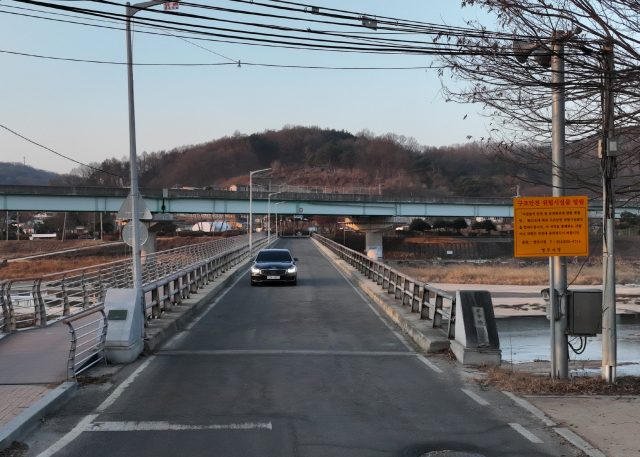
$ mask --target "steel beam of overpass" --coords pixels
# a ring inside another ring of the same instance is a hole
[[[278,205],[278,214],[357,216],[456,217],[513,217],[513,204],[511,198],[426,197],[375,195],[304,193],[281,193],[276,200],[285,202]],[[68,211],[91,212],[118,212],[129,192],[129,188],[30,186],[0,186],[0,211]],[[233,214],[244,214],[249,212],[249,192],[239,192],[212,190],[193,190],[170,189],[140,189],[141,193],[151,212],[158,213],[163,212],[172,213]],[[264,214],[269,213],[267,201],[268,192],[253,192],[253,213]],[[595,216],[601,205],[596,200],[590,209],[591,216]],[[631,211],[638,214],[638,204],[633,207],[620,208],[619,211]],[[275,200],[271,199],[271,213],[275,212]]]

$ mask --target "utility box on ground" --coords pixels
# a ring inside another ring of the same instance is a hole
[[[579,336],[594,336],[602,333],[602,290],[593,289],[591,290],[569,290],[567,306],[568,318],[569,334]]]

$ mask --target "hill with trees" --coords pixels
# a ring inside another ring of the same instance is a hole
[[[60,177],[60,175],[56,173],[34,168],[18,162],[0,162],[0,185],[47,185],[49,181]]]
[[[270,179],[272,184],[381,187],[383,193],[411,193],[415,195],[504,196],[513,196],[520,179],[537,183],[546,183],[549,179],[540,173],[532,177],[532,172],[523,172],[515,165],[503,162],[476,143],[438,147],[421,146],[414,139],[392,134],[376,136],[367,130],[354,134],[343,130],[323,129],[317,127],[287,126],[280,130],[272,130],[246,135],[238,133],[198,145],[185,146],[168,151],[144,152],[138,158],[139,182],[141,187],[166,188],[176,185],[199,187],[214,185],[248,184],[248,171],[272,167],[272,172],[259,178],[259,183]],[[111,174],[99,172],[88,167],[75,168],[71,174],[56,179],[51,183],[65,185],[111,186],[116,187],[128,184],[129,160],[112,158],[90,166],[104,170]],[[548,186],[525,184],[530,192],[549,193]]]

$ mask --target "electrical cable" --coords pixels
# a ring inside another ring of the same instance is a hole
[[[456,44],[438,43],[437,38],[445,33],[449,36],[454,36],[455,32],[447,32],[432,30],[426,30],[422,32],[437,35],[432,44],[428,45],[424,42],[401,40],[380,39],[372,40],[378,45],[366,47],[351,42],[263,33],[206,26],[149,18],[135,19],[136,23],[149,25],[153,22],[155,26],[161,25],[165,28],[190,33],[252,42],[247,44],[255,44],[273,47],[279,47],[299,49],[311,49],[348,52],[425,54],[438,55],[476,55],[481,54],[482,47],[478,47],[476,51],[468,52],[461,52]],[[126,20],[126,15],[102,12],[80,8],[48,4],[33,0],[14,0],[19,2],[78,13],[116,20]],[[308,29],[293,28],[236,21],[225,21],[240,25],[255,27],[265,27],[282,31],[303,33],[328,34],[325,32]],[[223,19],[183,13],[170,13],[183,17],[219,21]],[[361,38],[348,35],[341,35],[329,34],[329,36],[341,37],[350,40],[360,40]],[[275,39],[266,39],[254,38],[250,36],[231,36],[227,33],[270,37]],[[119,6],[125,6],[120,4],[104,0],[93,0],[98,3]],[[253,14],[248,12],[223,8],[222,10],[245,14]],[[228,34],[208,33],[204,30],[217,30]],[[495,47],[486,45],[487,52],[495,52]],[[161,11],[153,10],[144,10],[157,14],[168,14]],[[220,9],[221,8],[199,5],[204,8]],[[195,27],[199,30],[184,29],[184,27]],[[82,24],[84,25],[97,26],[94,24]],[[280,41],[284,39],[295,41]],[[285,17],[279,17],[285,19],[292,19]],[[418,43],[422,46],[414,46]]]
[[[435,66],[399,67],[339,67],[317,66],[288,65],[245,62],[240,62],[241,65],[263,67],[279,68],[302,69],[339,70],[417,70],[440,69],[445,67]],[[67,58],[48,56],[4,50],[0,50],[0,53],[29,57],[53,60],[100,64],[117,65],[127,65],[127,62],[102,61],[81,59]],[[133,66],[184,66],[188,67],[193,66],[223,66],[238,65],[238,61],[214,63],[132,63]]]
[[[33,144],[51,152],[65,159],[69,160],[73,162],[97,171],[117,177],[122,178],[122,176],[85,164],[62,154],[55,151],[34,141],[29,139],[5,126],[0,124],[0,127],[21,138]]]

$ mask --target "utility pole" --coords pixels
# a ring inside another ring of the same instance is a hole
[[[552,85],[553,89],[552,96],[552,197],[565,197],[565,115],[564,60],[563,56],[564,50],[563,33],[556,32],[557,39],[553,41],[553,53],[551,61]],[[562,256],[549,258],[553,285],[557,291],[559,300],[555,300],[554,290],[550,290],[552,297],[551,321],[553,341],[552,348],[552,365],[555,369],[551,374],[553,379],[567,379],[569,375],[568,362],[569,358],[568,349],[568,337],[565,332],[568,323],[567,314],[567,279],[566,258]]]
[[[615,137],[614,122],[614,94],[613,89],[614,67],[614,52],[612,43],[606,43],[604,47],[604,59],[603,124],[603,136],[601,148],[602,154],[601,161],[603,185],[603,293],[602,326],[603,330],[602,341],[602,377],[609,383],[614,383],[616,379],[617,351],[615,264],[615,209],[614,178],[616,170],[616,159],[618,147]]]

